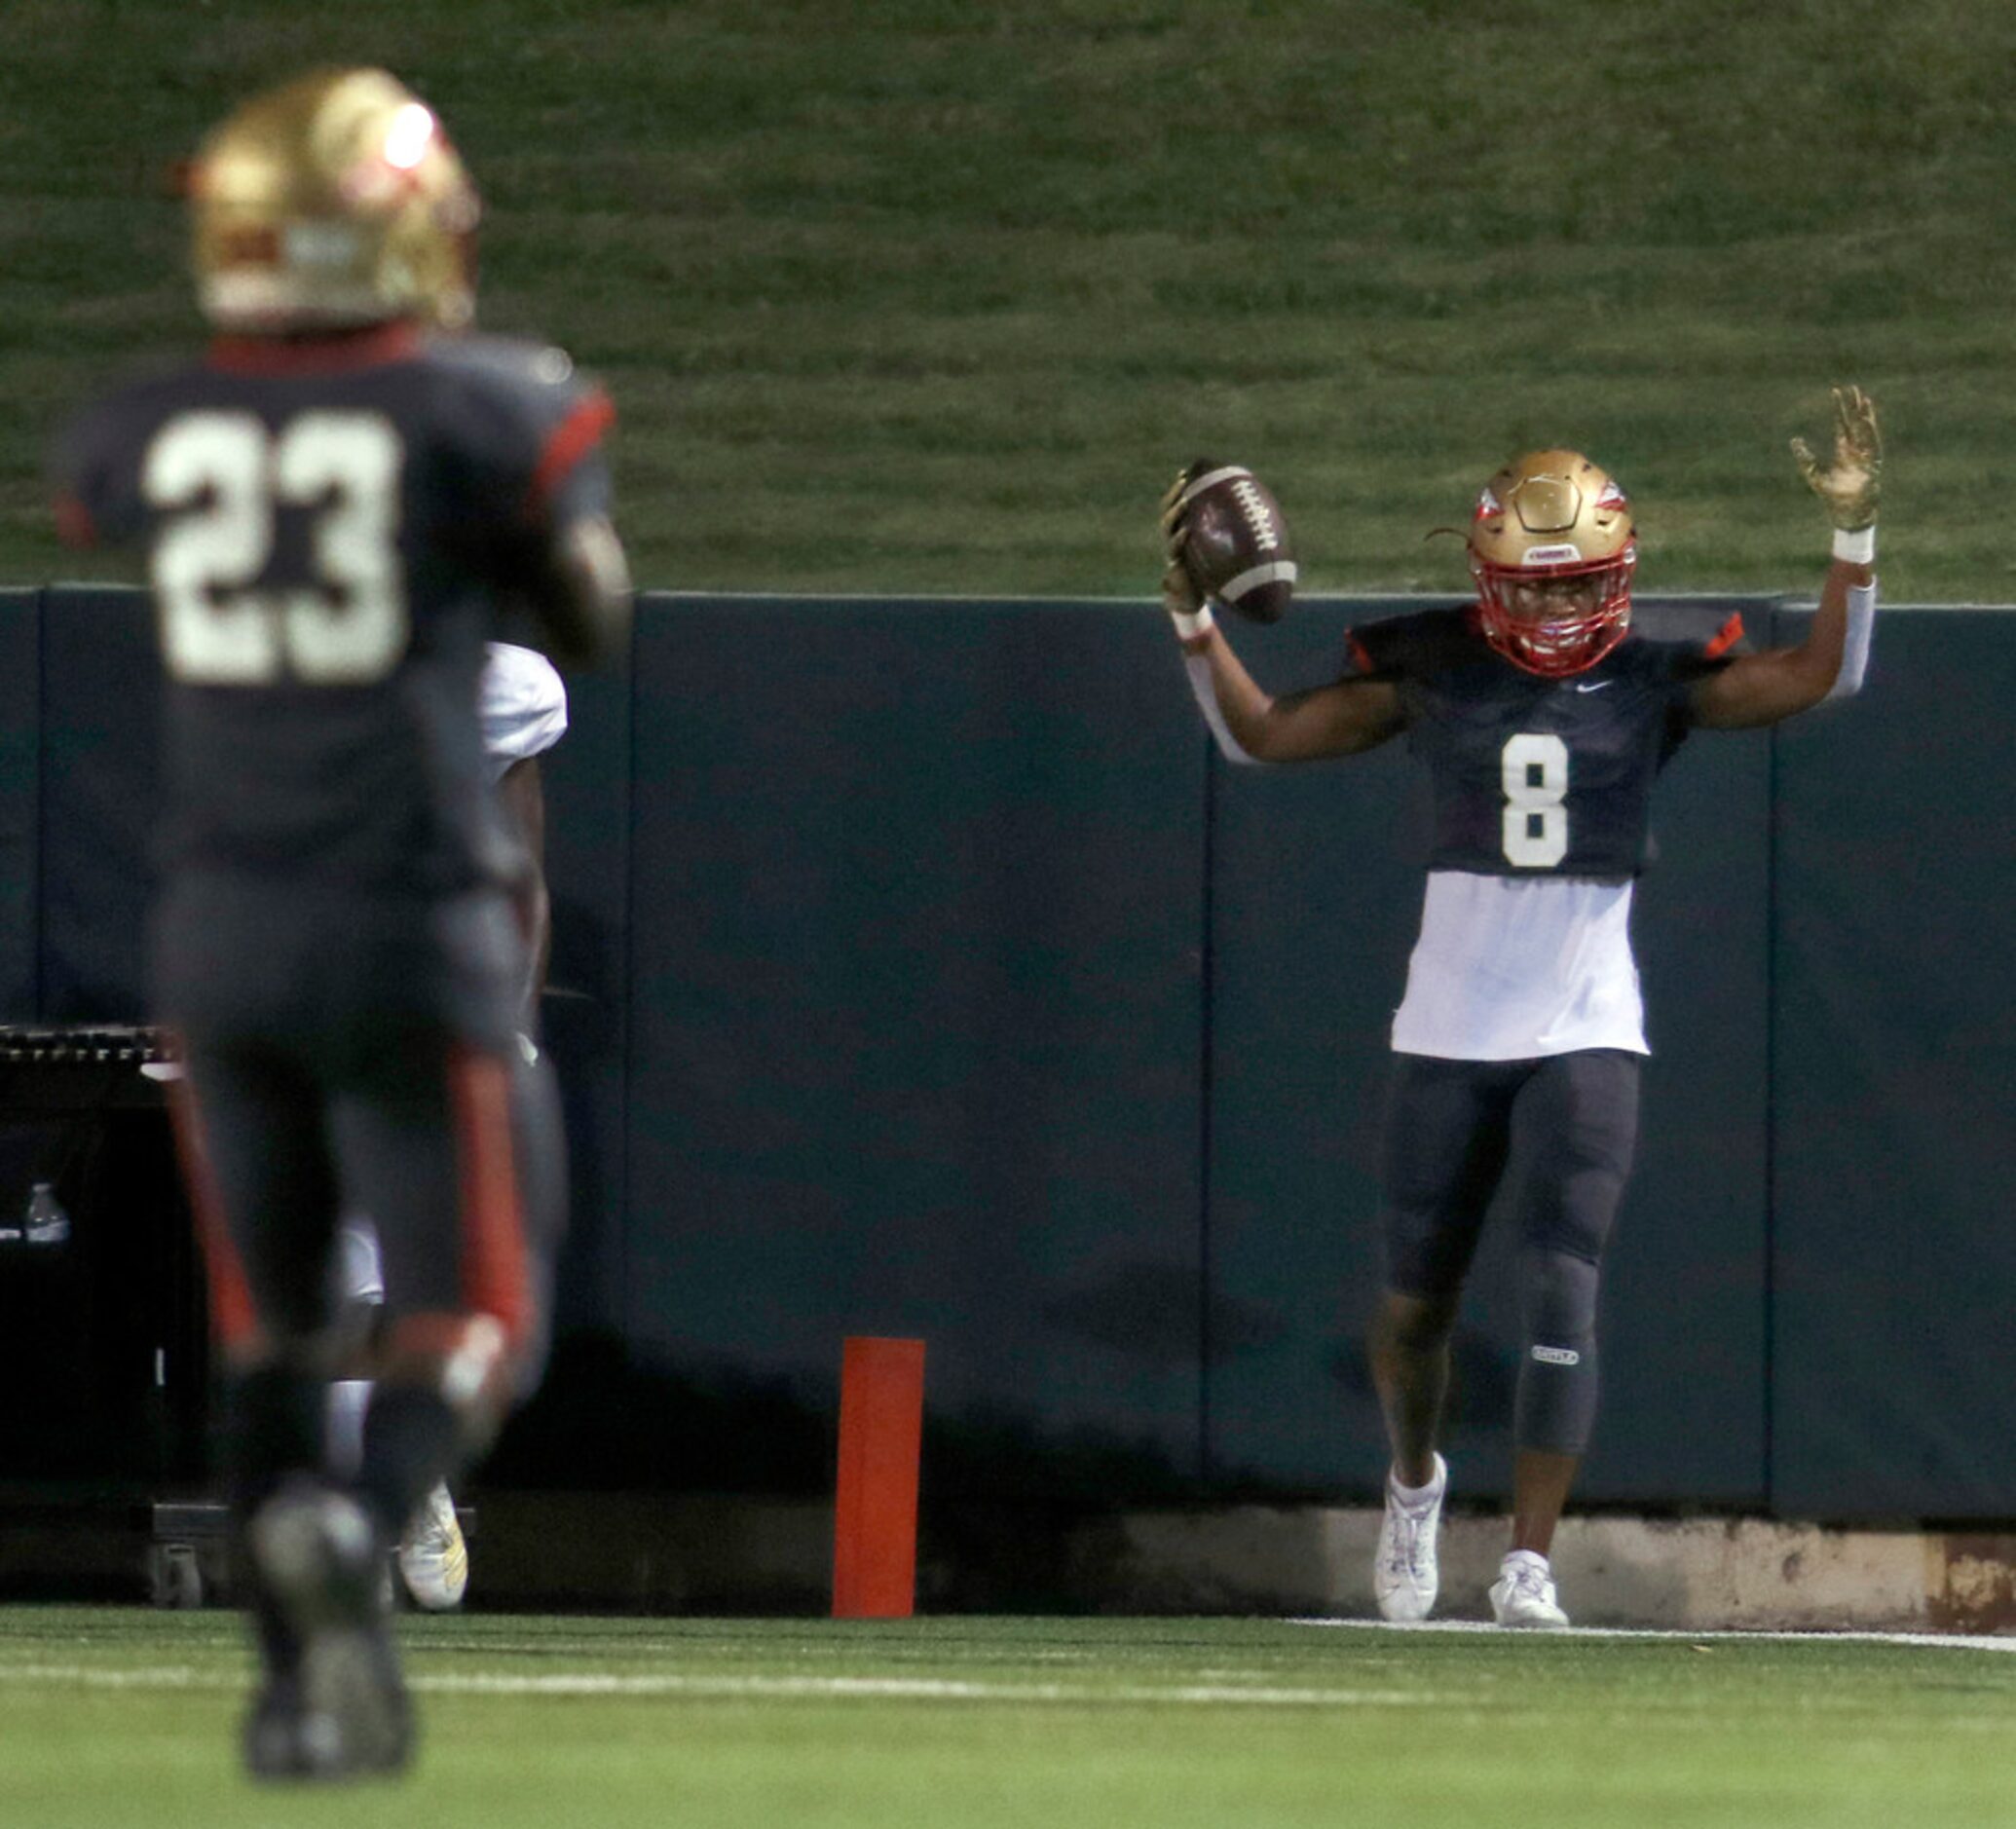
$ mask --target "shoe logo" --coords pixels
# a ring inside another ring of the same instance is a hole
[[[1562,1366],[1573,1366],[1580,1363],[1581,1354],[1573,1349],[1545,1345],[1534,1345],[1529,1354],[1534,1361],[1549,1364]]]
[[[1616,683],[1615,677],[1595,682],[1584,683],[1578,683],[1575,690],[1579,692],[1584,693],[1598,691]]]

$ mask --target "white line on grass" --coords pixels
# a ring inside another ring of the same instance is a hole
[[[1442,1699],[1429,1691],[1307,1688],[1261,1688],[1208,1685],[1101,1687],[1086,1685],[994,1683],[943,1679],[872,1677],[629,1675],[582,1671],[529,1674],[477,1672],[416,1675],[408,1681],[417,1693],[453,1696],[496,1696],[945,1700],[1012,1703],[1245,1705],[1294,1707],[1417,1706]],[[243,1676],[178,1665],[118,1670],[80,1664],[0,1664],[0,1683],[45,1683],[104,1690],[141,1689],[238,1690],[245,1686]]]
[[[1220,1685],[1095,1687],[1078,1685],[991,1683],[967,1680],[871,1677],[616,1675],[591,1673],[528,1675],[473,1673],[416,1678],[415,1689],[445,1694],[526,1695],[756,1697],[975,1700],[1019,1703],[1104,1703],[1253,1704],[1279,1706],[1406,1706],[1431,1704],[1442,1698],[1426,1691],[1304,1688],[1261,1688]]]
[[[1134,1684],[1119,1686],[898,1677],[551,1671],[537,1673],[475,1670],[414,1675],[409,1681],[415,1692],[446,1696],[915,1700],[1020,1704],[1232,1706],[1320,1708],[1434,1706],[1448,1700],[1444,1692],[1427,1690],[1264,1686],[1239,1681],[1231,1670],[1210,1673],[1232,1681],[1164,1686]],[[1648,1629],[1593,1627],[1545,1634],[1546,1638],[1653,1640],[1688,1642],[1813,1642],[2016,1653],[2016,1636],[1908,1633]],[[161,1690],[240,1692],[246,1686],[244,1674],[181,1664],[112,1668],[73,1662],[0,1663],[0,1685],[45,1684],[101,1691]],[[1298,1618],[1288,1624],[1349,1630],[1457,1634],[1501,1633],[1504,1628],[1478,1622],[1445,1621],[1398,1625],[1381,1621]]]
[[[19,1684],[42,1682],[96,1689],[238,1689],[244,1679],[214,1672],[201,1672],[190,1666],[160,1666],[131,1669],[109,1669],[78,1664],[0,1664],[0,1681]]]
[[[2016,1635],[1982,1635],[1848,1630],[1843,1631],[1726,1628],[1692,1630],[1672,1628],[1574,1627],[1520,1634],[1528,1638],[1613,1639],[1736,1642],[1808,1642],[1867,1644],[1947,1649],[1966,1649],[2016,1653]],[[1286,1624],[1313,1627],[1412,1633],[1428,1632],[1507,1635],[1507,1629],[1488,1622],[1448,1620],[1399,1624],[1378,1619],[1292,1618]]]

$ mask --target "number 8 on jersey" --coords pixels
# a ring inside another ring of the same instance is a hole
[[[1501,750],[1502,779],[1506,803],[1503,815],[1503,846],[1506,859],[1517,867],[1546,869],[1555,866],[1567,855],[1569,843],[1566,799],[1569,783],[1569,753],[1563,738],[1552,733],[1528,733],[1511,735]]]

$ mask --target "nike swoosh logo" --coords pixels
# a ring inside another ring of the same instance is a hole
[[[1597,691],[1617,683],[1614,678],[1592,683],[1579,683],[1576,688],[1576,691],[1584,693]]]

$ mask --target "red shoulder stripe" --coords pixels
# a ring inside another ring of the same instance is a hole
[[[1704,648],[1705,656],[1711,658],[1718,657],[1733,646],[1742,637],[1744,630],[1741,614],[1734,612]]]
[[[1347,648],[1351,658],[1360,671],[1369,673],[1376,670],[1372,657],[1360,639],[1356,630],[1347,630],[1346,637]]]
[[[616,418],[615,406],[607,393],[597,388],[583,396],[546,439],[527,494],[525,509],[529,519],[542,512],[561,480],[595,447]]]

